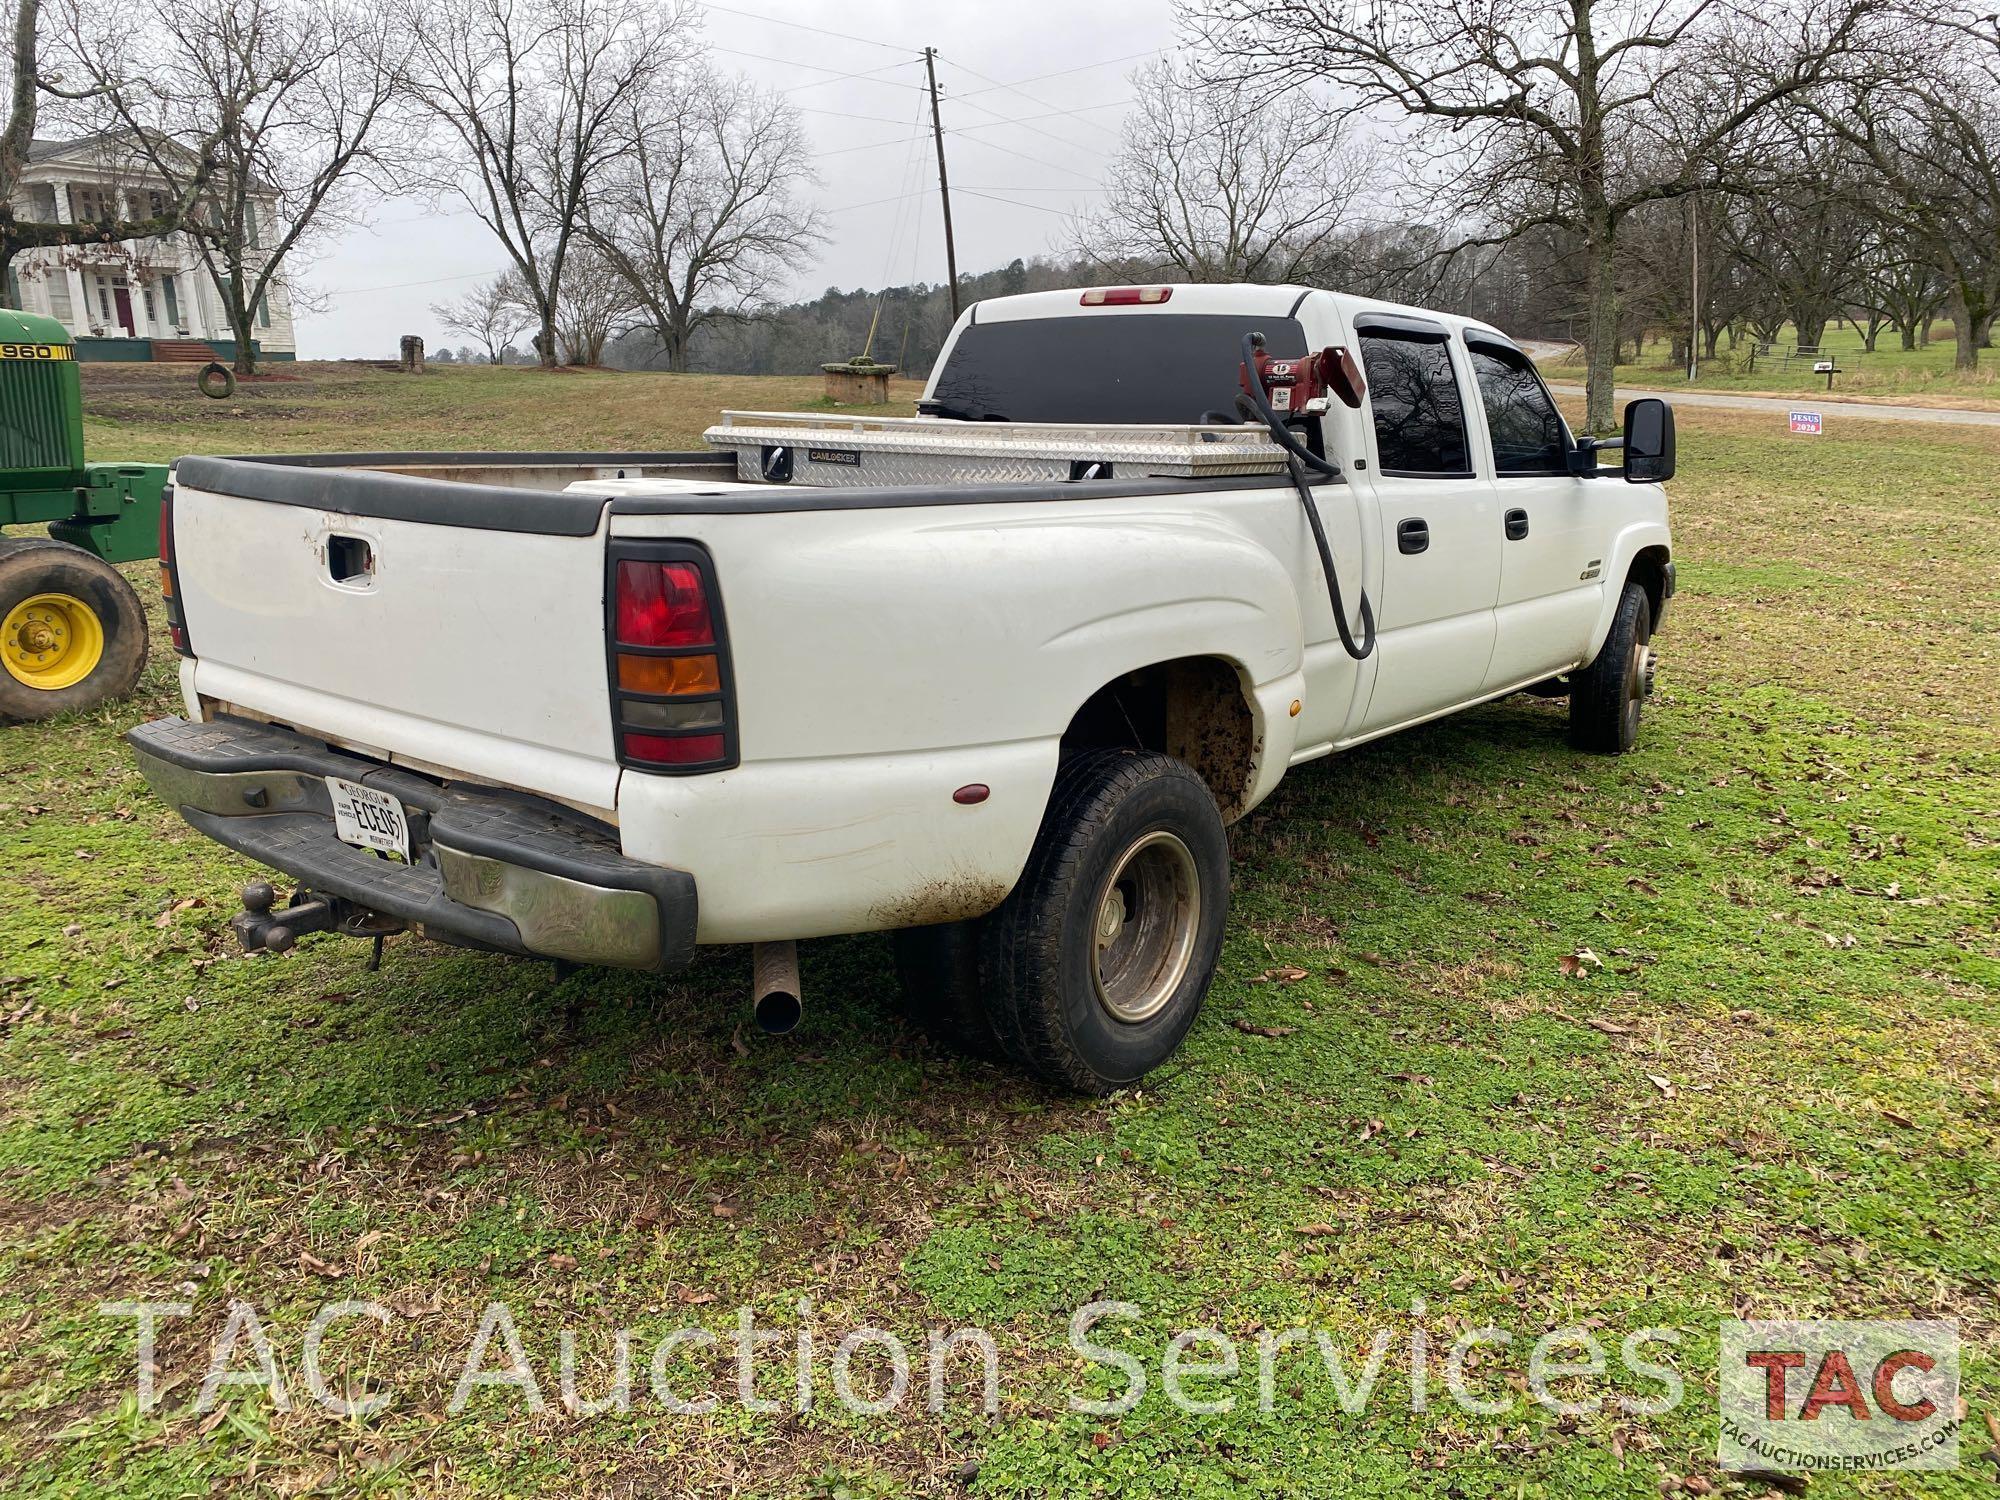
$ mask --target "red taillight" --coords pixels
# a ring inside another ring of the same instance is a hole
[[[670,736],[627,732],[624,737],[626,754],[633,759],[679,766],[686,766],[723,760],[725,753],[725,740],[722,734],[717,733],[683,736]]]
[[[185,619],[179,594],[174,552],[172,515],[173,487],[164,486],[160,508],[159,545],[160,583],[171,642],[176,652],[184,656],[192,656],[185,625]]]
[[[1148,286],[1143,287],[1093,288],[1082,292],[1079,305],[1090,306],[1150,305],[1168,302],[1173,290],[1168,286]]]
[[[636,769],[683,773],[724,769],[736,761],[726,638],[708,556],[693,544],[669,542],[615,544],[611,564],[609,667],[619,761]]]
[[[715,637],[701,571],[691,563],[628,561],[618,563],[616,630],[619,644],[655,647],[707,646],[713,643]]]

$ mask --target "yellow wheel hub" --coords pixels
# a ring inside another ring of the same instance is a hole
[[[0,624],[0,659],[10,676],[29,687],[52,692],[69,687],[87,678],[102,660],[104,649],[104,624],[89,605],[69,594],[45,593],[28,598],[14,607]]]

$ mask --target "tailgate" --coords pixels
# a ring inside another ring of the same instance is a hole
[[[618,770],[613,753],[604,638],[602,500],[361,471],[259,474],[247,461],[182,460],[172,515],[177,583],[192,652],[195,692],[385,759],[496,782],[602,810],[615,807]]]

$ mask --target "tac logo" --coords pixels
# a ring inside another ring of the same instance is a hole
[[[1722,1324],[1718,1456],[1725,1469],[1854,1472],[1894,1469],[1938,1470],[1958,1467],[1959,1347],[1955,1321],[1729,1321]]]

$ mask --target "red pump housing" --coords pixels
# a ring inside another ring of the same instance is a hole
[[[1344,346],[1331,346],[1300,359],[1278,359],[1261,347],[1256,352],[1256,372],[1273,410],[1284,417],[1303,413],[1308,402],[1321,397],[1335,397],[1351,408],[1359,409],[1365,390],[1365,380],[1356,361]],[[1239,384],[1246,395],[1250,393],[1249,371],[1239,365]]]

